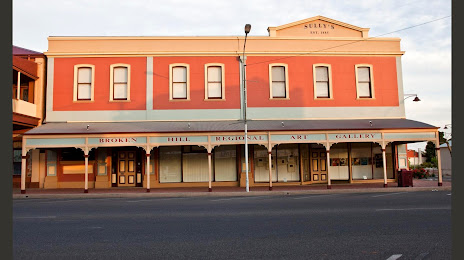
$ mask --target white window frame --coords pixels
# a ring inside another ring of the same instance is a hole
[[[331,64],[319,63],[315,64],[313,64],[313,82],[314,96],[314,100],[333,100],[332,79]],[[328,85],[329,97],[317,97],[316,70],[317,67],[327,67],[328,71]]]
[[[357,99],[360,100],[366,100],[375,99],[374,80],[373,66],[370,64],[356,64],[355,67],[356,83],[356,87]],[[360,97],[359,94],[358,77],[358,68],[360,68],[361,67],[369,67],[370,79],[371,97]]]
[[[189,101],[190,99],[190,68],[189,64],[183,63],[174,63],[169,65],[169,100],[172,101]],[[185,99],[181,98],[173,98],[173,78],[172,71],[174,67],[185,67],[186,69],[187,76],[186,89],[186,97]]]
[[[290,99],[289,94],[289,85],[288,68],[288,64],[280,63],[271,63],[273,64],[269,64],[269,90],[270,95],[269,100],[288,100]],[[272,88],[272,67],[284,67],[285,71],[285,90],[286,96],[284,97],[273,97]]]
[[[128,64],[116,63],[118,64],[114,64],[110,65],[110,99],[108,99],[112,102],[129,102],[130,100],[130,84],[131,78],[130,76],[131,72],[130,65]],[[114,99],[114,69],[118,67],[123,67],[127,68],[127,99],[123,100],[124,99]]]
[[[225,101],[225,65],[221,63],[208,63],[204,65],[205,85],[205,101]],[[221,98],[209,98],[208,95],[208,67],[221,67],[221,78]]]
[[[94,93],[95,83],[94,85],[95,79],[95,65],[89,64],[76,64],[78,65],[74,65],[74,75],[73,94],[73,101],[76,102],[93,102],[94,100]],[[91,68],[92,77],[91,80],[91,99],[89,100],[79,100],[78,97],[78,72],[79,68]]]

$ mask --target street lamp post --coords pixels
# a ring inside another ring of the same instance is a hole
[[[242,66],[242,71],[244,98],[244,120],[245,142],[245,156],[246,178],[246,192],[249,192],[249,182],[248,155],[248,150],[247,119],[247,101],[246,80],[246,66],[245,51],[247,35],[250,31],[251,29],[251,25],[246,23],[245,28],[245,35],[243,51],[242,60],[243,68]]]

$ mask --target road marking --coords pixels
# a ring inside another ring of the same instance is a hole
[[[331,194],[329,195],[316,195],[306,196],[294,198],[292,199],[300,199],[313,198],[326,197],[331,196],[335,196],[340,194]]]
[[[43,201],[37,202],[40,203],[50,203],[65,202],[82,201],[86,201],[103,200],[114,200],[119,198],[91,198],[87,199],[83,198],[84,199],[75,199],[59,200]]]
[[[136,202],[142,202],[155,201],[166,200],[181,199],[186,199],[184,198],[162,198],[158,199],[154,198],[156,199],[147,199],[139,200],[135,200],[125,201],[127,202],[131,202],[129,203]]]
[[[252,197],[246,196],[242,196],[244,197],[239,197],[225,198],[219,199],[209,200],[212,201],[223,201],[228,200],[243,199],[250,199],[259,198],[268,197],[266,196],[256,196]]]
[[[416,260],[421,260],[425,258],[429,253],[427,252],[423,252],[425,253],[422,253],[418,256],[414,259]]]
[[[448,194],[446,195],[452,195],[450,194],[452,193]]]
[[[395,254],[397,255],[393,255],[386,259],[389,260],[395,260],[401,257],[403,255],[401,254]]]
[[[370,197],[377,197],[386,196],[400,194],[409,193],[407,192],[399,192],[395,193],[391,193],[378,195],[372,196]]]
[[[53,219],[57,217],[55,216],[33,216],[29,217],[14,217],[17,219]]]
[[[376,211],[398,211],[415,210],[451,210],[451,207],[446,207],[448,208],[414,208],[398,209],[376,209]]]

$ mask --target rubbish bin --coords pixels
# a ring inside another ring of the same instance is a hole
[[[412,171],[411,171],[403,169],[399,171],[398,172],[398,187],[413,187],[413,175]]]

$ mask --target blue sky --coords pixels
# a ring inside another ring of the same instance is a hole
[[[160,1],[80,0],[76,1],[62,0],[13,0],[13,44],[19,46],[41,52],[47,51],[47,36],[216,36],[243,35],[243,28],[246,23],[253,25],[249,36],[267,36],[267,27],[281,25],[307,18],[320,15],[361,27],[371,28],[368,36],[401,37],[401,49],[406,52],[402,58],[404,93],[419,94],[421,102],[413,102],[411,98],[405,100],[406,114],[407,118],[442,127],[451,123],[451,16],[451,0],[390,0],[343,1],[335,0],[314,1],[300,0],[289,1],[269,0],[237,0],[233,1],[219,0],[182,0]],[[425,143],[407,145],[412,149],[425,148]],[[440,129],[449,137],[449,130]]]

